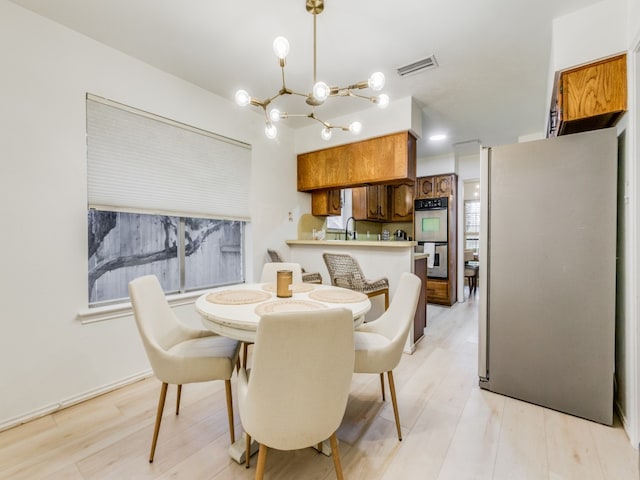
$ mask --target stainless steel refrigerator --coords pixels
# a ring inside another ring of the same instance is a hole
[[[480,386],[495,392],[608,425],[612,424],[613,409],[616,237],[617,141],[615,129],[607,129],[485,149],[481,159],[481,186],[480,323],[479,368]]]

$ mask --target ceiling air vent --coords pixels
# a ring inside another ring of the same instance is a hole
[[[425,58],[404,66],[398,68],[397,71],[400,76],[403,77],[420,73],[429,69],[436,68],[438,64],[434,55]]]

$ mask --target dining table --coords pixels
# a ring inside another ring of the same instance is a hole
[[[363,323],[365,314],[371,309],[371,302],[366,295],[352,290],[328,285],[304,283],[290,285],[291,297],[277,297],[275,283],[245,283],[220,287],[210,290],[198,297],[195,303],[195,308],[202,318],[203,326],[220,335],[245,342],[254,342],[261,316],[267,313],[292,311],[301,312],[321,309],[342,307],[351,310],[354,318],[354,328]]]
[[[254,343],[258,326],[262,315],[273,312],[303,312],[321,309],[342,307],[352,311],[355,329],[363,322],[366,314],[371,308],[371,303],[368,297],[362,293],[347,289],[323,284],[300,283],[290,285],[291,297],[278,297],[276,283],[244,283],[213,288],[196,299],[195,308],[202,318],[204,327],[220,335],[244,342]],[[229,456],[239,464],[245,463],[245,441],[241,438],[229,447]],[[322,453],[329,455],[331,450],[327,443],[319,447]],[[256,443],[252,442],[250,455],[254,454],[258,447]]]

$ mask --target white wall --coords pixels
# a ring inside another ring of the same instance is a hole
[[[266,246],[296,236],[297,216],[309,211],[309,196],[296,192],[296,165],[291,131],[282,127],[280,143],[270,143],[264,138],[261,116],[235,108],[234,104],[21,8],[5,0],[0,0],[0,57],[3,63],[0,78],[0,193],[0,215],[4,225],[0,241],[3,260],[0,311],[0,391],[0,429],[37,413],[43,413],[149,371],[149,367],[131,316],[82,326],[76,315],[87,307],[87,222],[85,127],[85,92],[89,92],[213,132],[252,144],[252,229],[247,271],[260,270]],[[294,215],[293,223],[288,221],[288,211]],[[191,306],[180,309],[193,314]]]
[[[417,161],[417,177],[419,177],[435,175],[451,173],[455,171],[455,158],[453,153],[447,153],[443,154],[419,158]]]
[[[627,40],[626,21],[627,0],[604,0],[593,5],[553,20],[553,72],[561,70],[577,65],[590,62],[599,58],[626,51],[628,44]]]

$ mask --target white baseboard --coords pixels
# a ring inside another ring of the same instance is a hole
[[[59,402],[42,407],[20,416],[4,420],[0,422],[0,432],[28,422],[55,412],[83,402],[109,392],[152,376],[153,372],[150,370],[146,370],[113,383],[102,386],[72,397],[64,399]]]
[[[631,444],[633,448],[638,449],[640,446],[635,443],[632,435],[630,434],[631,430],[630,431],[631,426],[628,423],[628,421],[624,413],[620,403],[616,400],[614,403],[615,405],[615,409],[620,419],[624,429]]]

